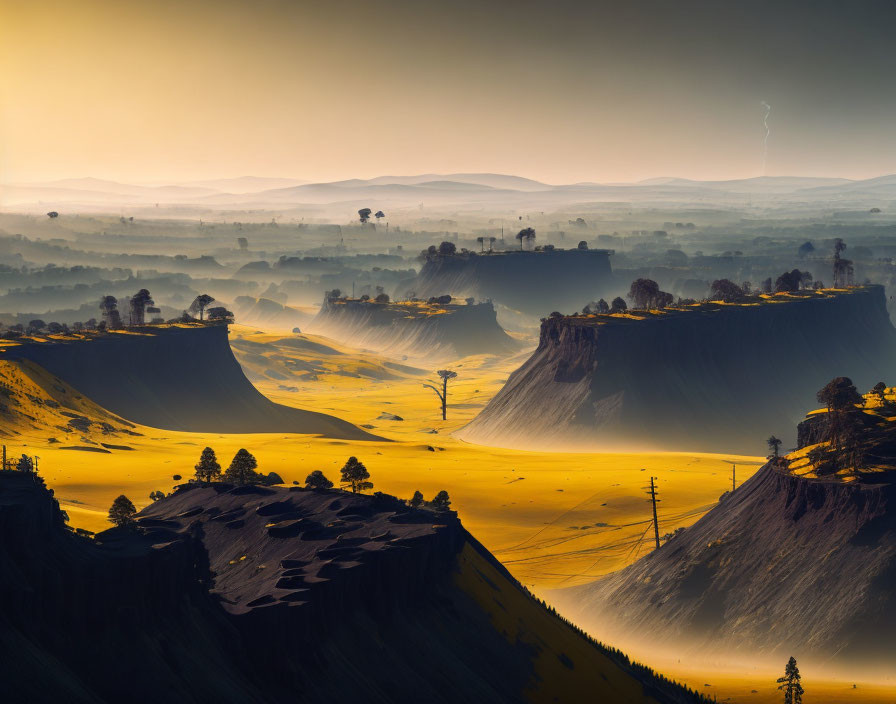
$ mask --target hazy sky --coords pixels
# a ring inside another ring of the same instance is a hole
[[[633,180],[668,175],[707,179],[754,176],[762,174],[762,100],[771,105],[767,174],[867,177],[896,171],[896,47],[893,42],[896,3],[854,0],[798,2],[599,0],[442,0],[341,0],[232,2],[228,0],[0,0],[0,181],[12,182],[88,175],[141,182],[253,175],[289,176],[317,180],[428,172],[485,171],[513,173],[556,183]]]

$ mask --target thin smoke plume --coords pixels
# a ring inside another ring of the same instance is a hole
[[[766,175],[766,169],[768,149],[768,140],[770,133],[770,129],[767,121],[771,111],[771,106],[765,101],[761,101],[761,105],[764,111],[762,118],[765,131],[763,146],[763,153],[762,172],[763,176]]]

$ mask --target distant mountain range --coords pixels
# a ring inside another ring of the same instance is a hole
[[[700,181],[671,177],[656,178],[634,183],[582,183],[554,185],[512,175],[484,173],[454,173],[393,176],[314,183],[297,179],[248,176],[156,185],[129,184],[89,177],[38,183],[11,184],[0,187],[0,206],[92,207],[165,204],[214,209],[253,208],[282,208],[307,205],[343,205],[347,207],[400,208],[424,205],[484,206],[534,209],[590,202],[692,203],[696,204],[785,203],[827,203],[835,200],[842,207],[880,207],[896,199],[896,174],[861,180],[812,177],[764,177],[718,181]]]

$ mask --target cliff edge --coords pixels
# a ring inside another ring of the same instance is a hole
[[[888,318],[883,286],[867,286],[845,290],[772,295],[748,304],[710,303],[658,311],[613,315],[551,317],[543,320],[538,348],[475,419],[457,434],[463,439],[477,443],[531,449],[672,450],[758,454],[770,433],[780,436],[788,448],[796,442],[795,426],[818,389],[835,376],[848,375],[866,389],[896,373],[896,331]]]

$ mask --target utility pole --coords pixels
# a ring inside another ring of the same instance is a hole
[[[652,505],[653,520],[654,528],[656,549],[659,549],[660,545],[660,540],[658,526],[657,508],[656,504],[660,501],[657,498],[657,493],[655,483],[655,477],[650,477],[650,488],[645,488],[650,497],[650,501]]]

